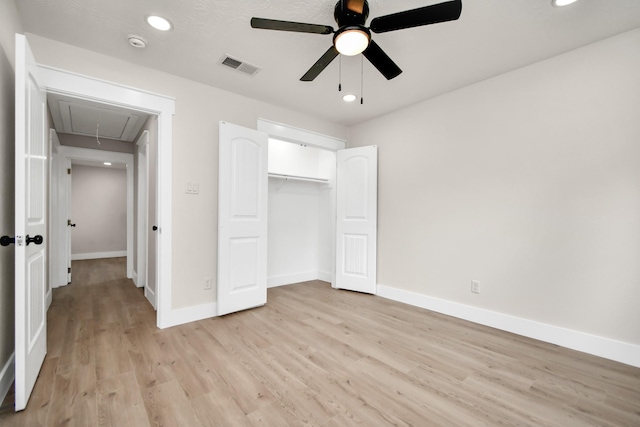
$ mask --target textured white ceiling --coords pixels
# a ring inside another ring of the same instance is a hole
[[[373,35],[374,39],[404,72],[394,80],[387,81],[365,59],[364,68],[364,104],[343,102],[337,90],[339,69],[337,58],[314,82],[299,82],[300,78],[331,44],[331,36],[250,29],[250,17],[259,17],[337,26],[332,18],[335,0],[16,0],[25,31],[157,69],[251,97],[347,125],[358,123],[394,110],[632,29],[640,27],[640,0],[583,0],[564,8],[551,7],[551,0],[463,0],[462,17],[457,21]],[[369,0],[371,10],[369,20],[378,16],[437,3],[433,0]],[[342,83],[344,91],[360,94],[361,56],[344,58],[342,62]],[[220,65],[220,60],[226,54],[257,66],[263,69],[252,77]],[[159,14],[171,20],[175,28],[166,34],[146,26],[145,17],[150,14]],[[142,36],[149,43],[145,50],[130,47],[126,37],[131,34]]]

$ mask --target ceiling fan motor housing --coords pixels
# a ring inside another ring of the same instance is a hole
[[[345,26],[364,26],[369,14],[369,6],[366,0],[362,4],[362,12],[350,9],[348,0],[339,0],[336,4],[334,11],[334,17],[339,27],[341,28]]]

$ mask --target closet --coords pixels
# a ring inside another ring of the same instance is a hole
[[[271,287],[318,279],[333,283],[335,217],[335,194],[336,152],[302,143],[290,142],[270,137],[268,141],[268,205],[267,286]]]
[[[377,150],[375,146],[346,149],[343,141],[260,119],[257,131],[224,122],[220,122],[218,210],[218,314],[222,315],[266,304],[266,288],[317,279],[328,281],[336,288],[375,293],[377,204]]]

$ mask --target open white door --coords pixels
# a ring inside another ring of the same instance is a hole
[[[266,304],[267,276],[267,195],[268,177],[267,172],[268,134],[227,123],[221,121],[219,140],[218,234],[218,261],[217,292],[218,316]]]
[[[66,223],[67,224],[65,236],[65,258],[67,277],[67,284],[70,284],[72,280],[72,230],[76,225],[72,219],[72,179],[71,175],[72,171],[71,163],[71,159],[66,159],[65,162],[66,167],[64,176],[65,196],[63,200],[66,205],[66,216],[68,217]]]
[[[157,168],[157,144],[151,144],[148,138],[146,153],[146,181],[147,213],[147,225],[146,232],[147,240],[146,257],[147,263],[145,288],[144,290],[145,296],[154,308],[157,308],[158,294],[157,296],[158,240],[159,229],[156,225],[158,222],[158,200],[157,185],[158,181]]]
[[[137,167],[137,248],[136,287],[145,287],[146,283],[147,269],[148,215],[148,198],[147,194],[148,178],[148,155],[147,157],[149,135],[148,131],[144,131],[136,143],[138,148]]]
[[[68,285],[68,271],[70,255],[68,248],[68,235],[67,194],[67,170],[65,160],[59,153],[60,145],[57,133],[54,129],[49,129],[49,142],[51,146],[49,196],[50,219],[48,257],[50,272],[49,280],[51,289]]]
[[[376,293],[376,250],[377,228],[377,146],[368,146],[337,151],[337,200],[336,207],[337,211],[336,232],[336,280],[335,284],[337,288],[374,294]]]
[[[16,84],[15,97],[16,101],[15,182],[15,369],[15,410],[19,411],[25,408],[35,383],[46,354],[46,307],[45,302],[47,286],[46,263],[46,244],[42,244],[46,238],[47,212],[46,198],[47,184],[47,142],[45,124],[46,93],[42,90],[35,75],[36,64],[25,37],[16,33]]]

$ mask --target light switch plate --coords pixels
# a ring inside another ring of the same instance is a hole
[[[186,185],[186,193],[189,194],[199,194],[199,183],[197,182],[188,181]]]

